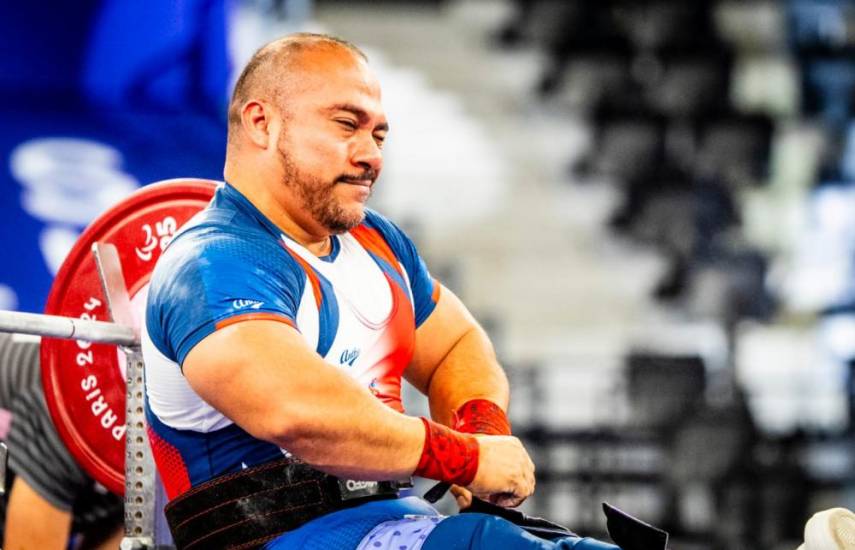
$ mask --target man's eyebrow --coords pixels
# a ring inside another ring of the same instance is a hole
[[[329,110],[332,111],[346,111],[356,116],[360,124],[364,124],[371,116],[363,109],[355,105],[347,103],[333,105]],[[384,131],[388,131],[389,127],[388,123],[384,121],[376,126],[374,130]]]

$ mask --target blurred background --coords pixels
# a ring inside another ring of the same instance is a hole
[[[831,505],[855,508],[855,93],[855,2],[847,0],[716,1],[712,0],[436,0],[432,1],[236,0],[52,0],[0,3],[0,308],[41,312],[54,274],[79,234],[93,218],[141,185],[172,177],[222,178],[226,104],[235,75],[258,46],[289,31],[303,30],[334,33],[363,47],[380,77],[392,130],[373,206],[401,224],[415,239],[435,276],[460,295],[490,332],[513,384],[512,421],[538,465],[538,492],[524,507],[587,535],[605,536],[599,502],[606,500],[671,532],[673,549],[794,549],[809,515]],[[425,404],[410,394],[411,410],[419,412]]]

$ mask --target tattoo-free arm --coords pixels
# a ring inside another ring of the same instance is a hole
[[[509,399],[509,388],[507,379],[496,358],[494,350],[486,334],[463,304],[451,291],[443,287],[434,310],[416,332],[416,346],[413,359],[405,374],[408,381],[428,396],[433,420],[451,426],[453,412],[466,402],[473,399],[487,399],[507,411]]]
[[[425,430],[421,420],[398,413],[382,403],[348,374],[327,363],[311,349],[297,331],[285,323],[263,320],[249,320],[226,327],[207,336],[190,351],[183,364],[183,372],[191,386],[203,399],[255,437],[271,442],[291,452],[304,461],[327,473],[360,479],[397,479],[412,474],[419,462],[425,438]]]

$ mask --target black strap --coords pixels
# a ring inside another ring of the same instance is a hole
[[[607,503],[603,503],[603,510],[607,518],[607,529],[614,542],[624,550],[666,550],[669,536],[667,532],[646,523]]]
[[[450,484],[446,482],[438,482],[423,495],[423,498],[429,503],[433,504],[443,498],[450,488]]]
[[[668,541],[668,533],[660,529],[650,525],[604,502],[603,509],[607,519],[607,529],[613,541],[623,550],[666,550]],[[479,513],[497,516],[513,523],[528,532],[543,539],[552,540],[571,536],[580,537],[564,526],[538,517],[529,516],[517,510],[505,508],[495,505],[477,498],[473,498],[470,507],[460,511],[464,513]]]
[[[164,510],[177,550],[191,550],[212,548],[238,550],[257,548],[281,534],[294,529],[322,515],[373,500],[396,498],[402,483],[393,481],[371,482],[344,480],[323,473],[293,459],[286,458],[231,474],[224,475],[197,486],[167,504]]]

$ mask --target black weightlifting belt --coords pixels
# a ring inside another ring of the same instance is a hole
[[[412,486],[411,482],[389,481],[374,482],[346,480],[323,473],[290,457],[218,477],[195,487],[168,503],[164,510],[177,550],[212,549],[244,550],[258,548],[283,533],[297,528],[311,520],[326,514],[370,501],[397,498],[399,488]]]

